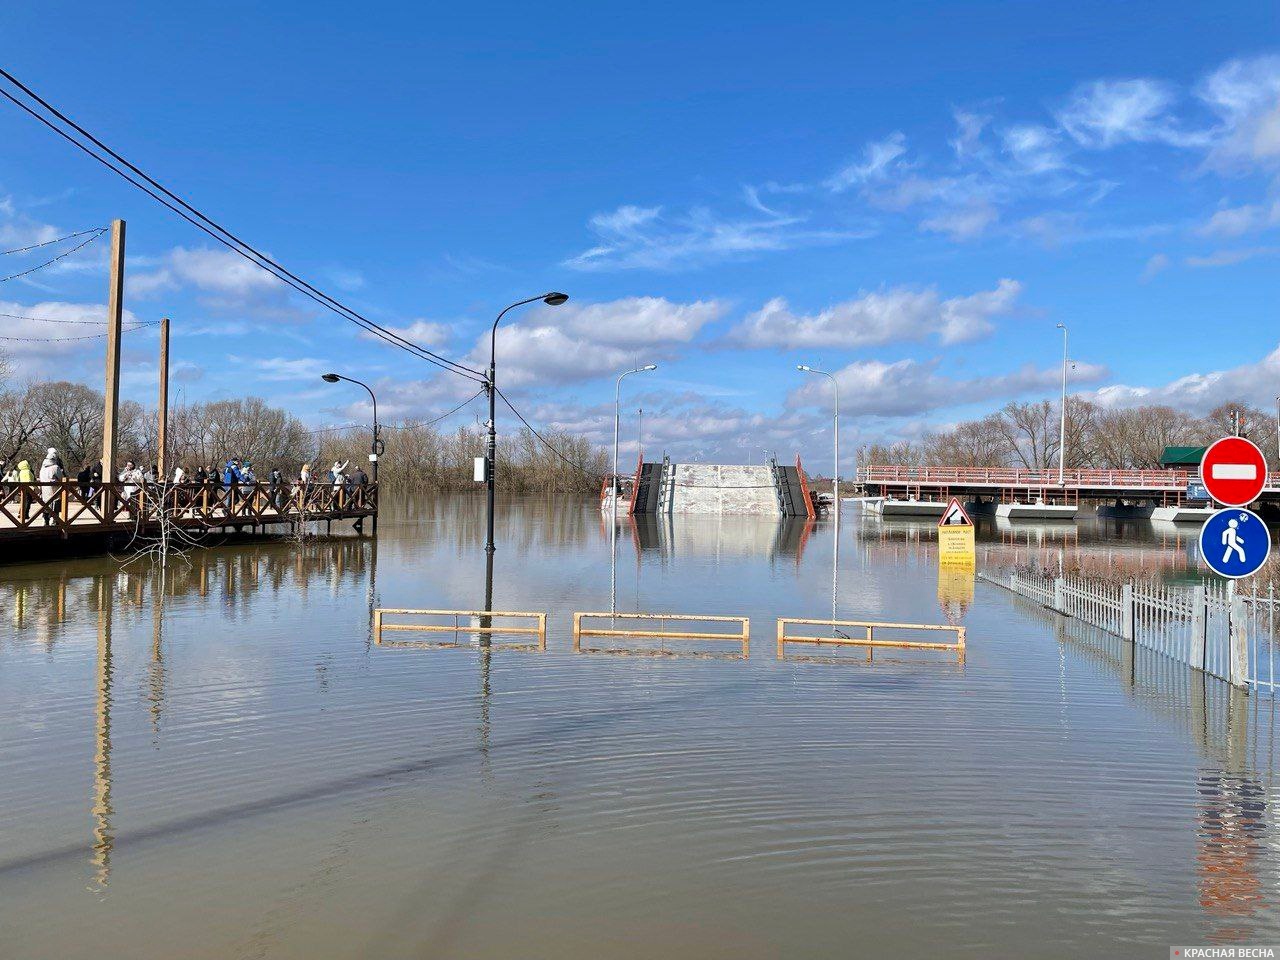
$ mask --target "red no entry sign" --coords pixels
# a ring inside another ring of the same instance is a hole
[[[1250,441],[1241,437],[1229,436],[1219,440],[1208,447],[1201,464],[1201,480],[1212,499],[1226,506],[1243,506],[1257,499],[1266,483],[1267,471],[1264,457],[1260,449]]]

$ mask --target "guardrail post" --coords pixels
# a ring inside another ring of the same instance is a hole
[[[1127,583],[1122,586],[1121,601],[1121,635],[1123,639],[1133,642],[1135,638],[1134,619],[1134,593],[1132,584]]]
[[[382,631],[383,611],[380,609],[375,609],[374,614],[374,643],[380,645],[382,638]]]
[[[581,624],[582,614],[579,612],[575,612],[573,620],[573,648],[574,652],[579,652],[580,648],[581,628]]]
[[[1193,589],[1192,602],[1192,614],[1189,665],[1195,669],[1203,671],[1205,666],[1205,662],[1207,638],[1207,592],[1203,584]]]
[[[1232,599],[1230,610],[1229,682],[1236,687],[1248,688],[1248,637],[1246,605],[1243,598],[1237,596]]]
[[[1054,590],[1053,609],[1060,613],[1065,613],[1065,581],[1061,576],[1054,579]]]
[[[785,623],[784,619],[780,618],[777,621],[777,658],[782,659],[784,655],[784,647]]]

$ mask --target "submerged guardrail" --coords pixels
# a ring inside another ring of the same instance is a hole
[[[964,626],[949,625],[803,618],[778,618],[777,623],[777,658],[782,659],[787,643],[867,647],[867,657],[871,659],[875,648],[919,649],[953,651],[961,662],[965,657],[966,635]],[[951,642],[944,642],[902,639],[895,637],[877,639],[874,634],[878,630],[933,632],[938,631],[951,632],[955,639]],[[795,635],[786,631],[793,626],[825,626],[833,628],[849,628],[865,631],[865,637]]]
[[[604,637],[723,641],[740,643],[743,660],[749,656],[750,622],[748,617],[645,613],[578,612],[573,615],[573,652],[581,652],[581,638],[586,637]],[[659,630],[610,627],[595,627],[582,623],[586,619],[596,620],[600,619],[638,621],[657,621],[661,626]],[[668,624],[673,621],[683,623],[730,623],[739,625],[739,633],[668,629]]]
[[[447,644],[406,641],[383,641],[384,632],[408,631],[442,633],[458,633],[517,635],[536,636],[537,650],[546,651],[547,613],[541,612],[484,611],[394,608],[379,608],[374,610],[374,643],[381,646],[404,647],[442,646]],[[386,623],[385,616],[406,617],[453,617],[453,623]],[[493,620],[533,620],[533,626],[495,624]],[[482,623],[460,623],[459,617],[480,618]]]

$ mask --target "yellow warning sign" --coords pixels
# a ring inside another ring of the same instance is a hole
[[[975,562],[975,539],[973,522],[957,499],[953,497],[950,501],[939,522],[938,533],[940,565],[964,565],[973,566]]]

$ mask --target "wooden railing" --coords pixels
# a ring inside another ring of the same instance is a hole
[[[67,480],[54,483],[0,483],[0,535],[59,531],[80,533],[103,529],[141,528],[163,520],[194,527],[217,527],[368,516],[377,513],[378,493],[376,484],[341,486],[320,483],[271,485],[267,483],[242,484],[231,488],[216,483],[194,484],[140,485],[115,482],[84,488],[77,481]]]
[[[892,465],[871,465],[857,469],[857,480],[863,483],[895,483],[953,485],[976,484],[999,486],[1051,487],[1060,485],[1057,469],[1034,470],[1015,468],[920,467]],[[1071,469],[1064,472],[1063,479],[1066,486],[1132,488],[1185,489],[1193,474],[1184,470]]]

